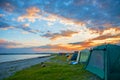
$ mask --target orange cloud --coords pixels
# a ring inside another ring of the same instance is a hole
[[[92,39],[93,40],[103,40],[111,38],[116,38],[120,37],[120,34],[114,35],[108,34],[104,34],[106,35],[102,35]]]
[[[120,42],[120,35],[119,30],[120,32],[119,28],[112,28],[113,32],[115,29],[116,33],[112,34],[114,33],[110,33],[111,29],[111,28],[104,30],[102,34],[102,35],[99,36],[82,42],[71,43],[67,44],[63,44],[51,45],[47,45],[43,47],[35,48],[33,49],[36,51],[47,51],[45,50],[50,51],[56,52],[65,51],[69,52],[77,50],[82,50],[86,48],[91,48],[95,46],[107,43],[115,44],[119,44]],[[58,36],[60,37],[59,34]]]
[[[32,8],[28,8],[26,11],[27,13],[23,15],[18,17],[18,21],[24,22],[25,19],[27,19],[32,22],[36,21],[35,20],[35,19],[39,19],[48,21],[52,22],[59,21],[59,23],[66,25],[79,26],[84,26],[85,24],[85,23],[81,21],[82,22],[74,20],[69,18],[65,18],[61,16],[54,14],[49,14],[51,13],[41,11],[39,8],[35,7],[31,7]],[[43,13],[45,14],[42,14]]]
[[[81,46],[81,49],[84,48],[82,49],[87,48],[94,47],[95,46],[106,43],[116,44],[120,43],[120,28],[111,28],[107,29],[101,32],[103,33],[97,37],[81,42],[71,43],[68,44],[75,46]],[[80,49],[80,48],[79,47],[79,49]]]
[[[27,12],[30,16],[34,16],[41,11],[37,8],[35,7],[31,7],[33,8],[29,8],[26,10]]]
[[[25,19],[27,19],[32,22],[36,21],[34,20],[37,19],[38,19],[42,16],[39,15],[40,9],[39,9],[36,7],[32,7],[30,8],[29,8],[25,11],[28,12],[24,15],[18,17],[18,21],[23,22],[24,22]]]
[[[0,39],[0,47],[3,48],[17,48],[17,47],[22,45],[22,44],[15,42],[7,41],[3,39]]]
[[[115,35],[120,33],[120,28],[118,27],[110,27],[112,28],[108,28],[104,30],[103,30],[102,34],[104,35],[105,34],[109,34],[110,32],[111,35]]]
[[[62,37],[72,37],[73,34],[77,34],[78,32],[67,30],[69,31],[63,31],[59,34],[56,34],[52,36],[51,40],[55,40]]]
[[[68,30],[66,31],[61,31],[61,33],[50,33],[50,32],[42,36],[44,37],[48,37],[52,40],[55,40],[62,37],[72,37],[73,34],[77,34],[78,32]]]
[[[0,39],[0,44],[3,43],[7,42],[6,41],[2,39]]]
[[[27,27],[31,26],[29,25],[31,24],[25,24],[22,26]]]
[[[45,12],[43,12],[49,16],[44,17],[43,20],[48,20],[46,21],[54,22],[58,20],[59,18],[57,15],[53,14],[49,14]]]
[[[91,41],[85,41],[81,42],[71,43],[68,43],[73,46],[81,46],[77,49],[79,50],[86,49],[84,48],[89,48],[93,46],[95,46],[95,44]]]
[[[51,51],[58,52],[65,51],[70,52],[76,50],[80,49],[78,48],[80,47],[75,47],[71,45],[66,45],[59,44],[55,45],[48,45],[41,47],[37,48],[33,48],[34,51],[40,52],[41,50],[41,52],[48,51],[48,52]]]
[[[102,25],[105,26],[107,28],[111,28],[112,26],[112,24],[108,23]]]
[[[102,35],[91,40],[92,42],[101,44],[102,42],[102,44],[105,43],[110,43],[115,44],[120,42],[120,34],[113,35],[109,34],[105,34],[107,35]]]

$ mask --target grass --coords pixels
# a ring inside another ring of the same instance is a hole
[[[94,75],[90,73],[85,70],[84,69],[84,65],[79,65],[81,64],[75,65],[71,65],[66,62],[66,57],[64,56],[56,56],[56,57],[51,59],[49,62],[45,62],[46,67],[43,67],[39,64],[23,70],[15,73],[13,76],[9,76],[11,77],[4,79],[7,80],[94,80],[94,79],[92,79],[97,77],[95,76]],[[95,80],[99,80],[100,79],[96,79]]]

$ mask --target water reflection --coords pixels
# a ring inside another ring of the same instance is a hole
[[[0,63],[3,62],[13,61],[26,59],[40,57],[45,56],[49,56],[51,54],[31,54],[27,55],[0,55]]]

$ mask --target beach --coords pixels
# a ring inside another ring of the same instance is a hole
[[[66,60],[66,56],[61,56],[57,55],[55,56],[54,54],[55,57],[48,60],[44,62],[44,66],[45,65],[44,67],[42,63],[40,64],[35,65],[25,69],[19,71],[14,74],[14,75],[7,78],[4,80],[101,80],[100,78],[93,74],[92,74],[84,69],[85,65],[83,64],[79,64],[73,65],[69,64]]]
[[[3,79],[8,77],[12,75],[16,72],[24,69],[32,66],[38,64],[42,62],[49,61],[50,57],[51,58],[55,56],[47,56],[45,57],[41,57],[28,59],[13,61],[0,63],[0,80],[4,80]]]

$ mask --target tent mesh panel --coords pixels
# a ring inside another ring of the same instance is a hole
[[[80,55],[80,62],[87,62],[88,58],[90,54],[90,52],[81,52]]]
[[[92,72],[102,78],[104,78],[104,51],[100,50],[94,50],[93,52],[92,50],[91,56],[89,60],[89,62],[87,66],[87,71],[88,69],[91,73]]]

